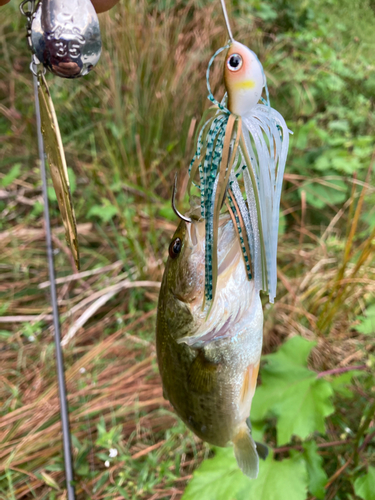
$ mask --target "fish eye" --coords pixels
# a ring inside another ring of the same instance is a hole
[[[243,62],[242,58],[239,54],[235,53],[237,54],[233,54],[228,58],[227,62],[227,66],[229,70],[234,72],[239,70],[242,66]]]
[[[182,241],[181,239],[177,237],[170,243],[169,248],[169,256],[173,259],[174,259],[178,256],[181,251],[182,247]]]

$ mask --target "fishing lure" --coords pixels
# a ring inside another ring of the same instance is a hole
[[[101,53],[101,42],[99,22],[93,5],[90,0],[44,0],[39,2],[37,6],[33,0],[23,0],[20,6],[20,11],[27,19],[27,34],[28,46],[33,54],[32,59],[31,69],[37,79],[40,111],[41,125],[45,148],[60,212],[64,223],[66,239],[71,249],[78,270],[80,266],[76,220],[70,189],[67,167],[58,123],[53,103],[44,74],[47,69],[58,76],[66,78],[75,78],[85,75],[90,72],[98,61]]]
[[[264,290],[268,293],[270,302],[274,302],[277,278],[276,263],[280,200],[284,172],[289,143],[289,130],[281,114],[271,107],[264,70],[256,54],[244,45],[234,40],[230,28],[224,2],[221,0],[229,35],[229,42],[215,53],[209,62],[206,76],[209,100],[214,104],[203,119],[197,142],[196,152],[190,164],[187,190],[190,197],[193,184],[200,190],[201,215],[205,220],[205,300],[211,305],[215,297],[218,270],[217,259],[218,224],[220,211],[225,202],[237,230],[249,280],[254,279],[256,291]],[[211,91],[209,79],[210,69],[216,57],[225,50],[224,81],[227,92],[221,102],[216,101]],[[261,97],[264,89],[266,98]]]

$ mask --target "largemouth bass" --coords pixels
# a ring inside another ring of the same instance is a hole
[[[242,471],[252,479],[258,475],[259,462],[257,447],[251,435],[251,429],[247,422],[256,385],[261,353],[263,332],[263,313],[259,293],[255,292],[254,282],[248,280],[239,240],[230,217],[226,214],[220,218],[218,233],[218,274],[216,294],[213,304],[204,306],[205,270],[205,222],[192,215],[190,223],[182,220],[175,233],[169,248],[169,256],[165,269],[158,304],[156,339],[158,361],[165,397],[170,401],[178,415],[193,432],[203,440],[218,446],[226,446],[229,442],[233,443],[235,456]]]

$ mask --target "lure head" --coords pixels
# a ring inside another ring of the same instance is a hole
[[[240,116],[244,116],[256,105],[260,98],[266,82],[264,72],[261,64],[255,53],[241,43],[234,41],[230,46],[226,56],[224,70],[224,80],[228,95],[228,109],[233,113]]]

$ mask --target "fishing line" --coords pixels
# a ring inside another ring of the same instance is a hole
[[[230,26],[227,12],[225,2],[225,0],[221,0],[221,4],[225,21],[229,37],[230,40],[233,44],[234,40]]]

